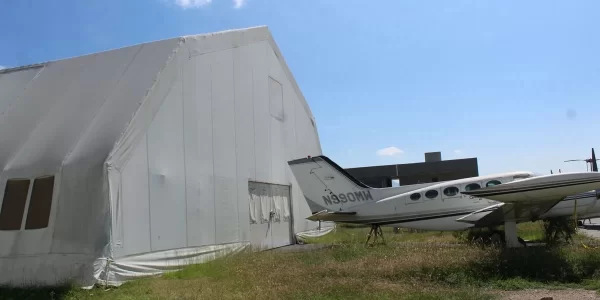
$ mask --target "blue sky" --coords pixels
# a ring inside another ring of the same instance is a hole
[[[15,66],[75,56],[169,37],[260,25],[268,25],[316,117],[324,153],[345,167],[424,161],[423,152],[441,151],[444,159],[478,157],[481,174],[517,170],[528,170],[543,173],[560,168],[564,171],[585,171],[585,163],[562,163],[567,159],[588,158],[591,147],[599,147],[600,121],[597,114],[600,108],[600,3],[596,1],[429,1],[245,0],[114,0],[92,1],[68,0],[59,1],[3,0],[0,7],[0,66]]]

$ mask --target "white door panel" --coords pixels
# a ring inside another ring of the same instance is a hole
[[[254,249],[258,248],[262,250],[283,246],[291,244],[291,218],[287,216],[291,212],[290,203],[290,190],[289,186],[274,184],[253,182],[249,182],[249,201],[250,229],[251,243]]]

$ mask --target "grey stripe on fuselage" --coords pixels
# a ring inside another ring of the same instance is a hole
[[[488,203],[484,205],[475,205],[459,209],[442,209],[424,213],[417,213],[413,212],[403,213],[402,212],[379,215],[340,215],[337,217],[340,222],[348,222],[369,224],[376,223],[397,223],[430,219],[440,218],[452,216],[459,216],[466,215],[489,206]],[[313,212],[316,212],[325,210],[332,211],[326,208],[305,196],[306,201]]]

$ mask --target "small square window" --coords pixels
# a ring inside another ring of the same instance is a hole
[[[7,181],[4,194],[2,205],[0,212],[0,230],[20,230],[23,216],[28,193],[29,191],[30,180],[26,179],[12,179]]]
[[[49,176],[45,177],[41,177],[34,180],[30,202],[26,222],[25,229],[37,229],[46,228],[48,225],[52,203],[54,183],[54,176]]]

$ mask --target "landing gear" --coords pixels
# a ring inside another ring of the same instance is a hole
[[[381,237],[381,239],[383,242],[384,245],[385,243],[385,241],[382,230],[380,225],[371,224],[371,229],[367,237],[367,241],[366,241],[365,245],[368,245],[369,241],[370,240],[372,235],[374,234],[373,243],[374,244],[377,240],[378,237]]]
[[[524,247],[524,241],[518,237],[517,232],[516,222],[514,221],[506,221],[505,224],[504,228],[505,232],[505,244],[506,248],[517,248]]]

